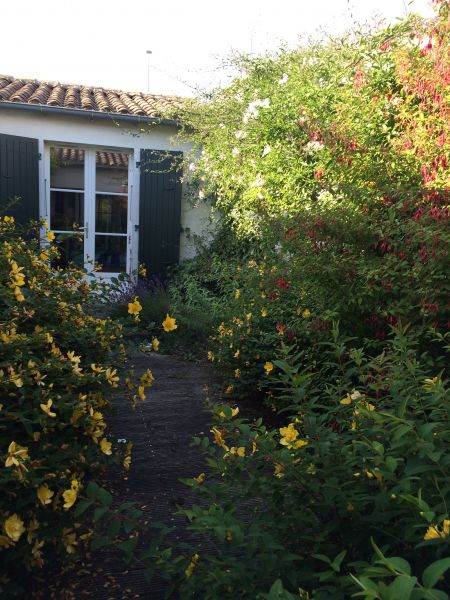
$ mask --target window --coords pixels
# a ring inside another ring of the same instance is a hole
[[[114,274],[129,271],[130,258],[129,195],[129,173],[130,157],[127,151],[114,151],[52,145],[48,149],[50,170],[49,179],[49,225],[56,235],[56,240],[62,252],[57,264],[64,267],[71,263],[92,270],[94,262],[98,270],[106,274]]]

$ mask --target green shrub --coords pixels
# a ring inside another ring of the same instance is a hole
[[[128,394],[133,398],[142,397],[147,380],[136,389],[130,379],[126,382],[120,371],[125,357],[121,325],[108,318],[103,319],[93,316],[92,309],[98,301],[99,286],[94,282],[89,283],[86,273],[75,269],[53,269],[48,265],[58,252],[51,242],[54,236],[50,231],[44,244],[39,239],[40,223],[27,233],[27,240],[19,235],[12,218],[0,218],[0,340],[0,385],[1,391],[0,416],[0,486],[2,490],[0,501],[0,561],[3,567],[0,585],[2,593],[18,593],[25,582],[24,569],[31,571],[44,568],[58,554],[62,557],[74,554],[93,534],[92,514],[84,512],[98,501],[107,508],[93,519],[97,522],[111,507],[110,494],[94,484],[99,470],[114,462],[129,467],[131,448],[121,450],[109,436],[105,419],[115,393]]]
[[[322,345],[323,369],[328,368],[328,377],[319,372],[313,382],[302,376],[297,353],[285,346],[283,359],[274,361],[281,375],[276,378],[290,415],[287,426],[269,430],[259,421],[252,423],[233,415],[229,405],[214,407],[216,422],[212,443],[207,437],[195,440],[207,455],[209,474],[186,481],[198,492],[198,503],[182,511],[199,541],[190,548],[199,558],[188,572],[189,554],[166,562],[170,578],[178,577],[182,598],[279,598],[265,595],[273,585],[296,597],[300,588],[304,598],[342,600],[359,593],[360,597],[390,599],[448,598],[449,585],[439,575],[449,568],[450,523],[448,510],[449,484],[449,389],[438,373],[424,370],[415,339],[398,329],[383,352],[371,359],[364,348],[354,348],[336,335]]]

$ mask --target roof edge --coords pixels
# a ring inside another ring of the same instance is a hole
[[[156,117],[149,117],[141,115],[136,115],[107,112],[103,112],[85,109],[62,107],[57,107],[39,104],[32,104],[16,102],[0,101],[0,108],[11,109],[17,109],[31,112],[48,113],[56,115],[63,115],[84,118],[92,121],[97,120],[123,121],[138,124],[156,124],[181,127],[181,121],[174,119],[168,119]]]

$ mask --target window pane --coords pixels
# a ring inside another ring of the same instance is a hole
[[[56,230],[73,231],[74,227],[84,227],[84,193],[68,192],[50,191],[50,228]]]
[[[84,238],[82,234],[73,235],[65,234],[55,234],[55,241],[60,251],[60,257],[52,262],[52,266],[55,267],[67,268],[71,262],[72,264],[79,268],[84,268]]]
[[[101,151],[96,153],[96,190],[101,192],[128,193],[128,156],[126,153]]]
[[[95,262],[102,266],[101,271],[106,272],[122,272],[126,271],[126,236],[102,236],[96,235],[95,240]]]
[[[96,194],[96,231],[106,233],[127,233],[127,196],[111,196],[100,194]]]
[[[78,148],[56,147],[50,147],[50,168],[51,172],[50,181],[50,187],[56,188],[84,190],[84,150]]]

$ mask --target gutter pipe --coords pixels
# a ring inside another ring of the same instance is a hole
[[[22,103],[14,102],[0,101],[0,108],[9,109],[15,109],[44,114],[71,116],[87,119],[91,121],[100,120],[108,120],[113,122],[120,121],[132,123],[138,125],[158,124],[163,125],[181,127],[180,121],[172,119],[167,119],[126,114],[106,112],[74,108],[56,107],[46,105]]]

